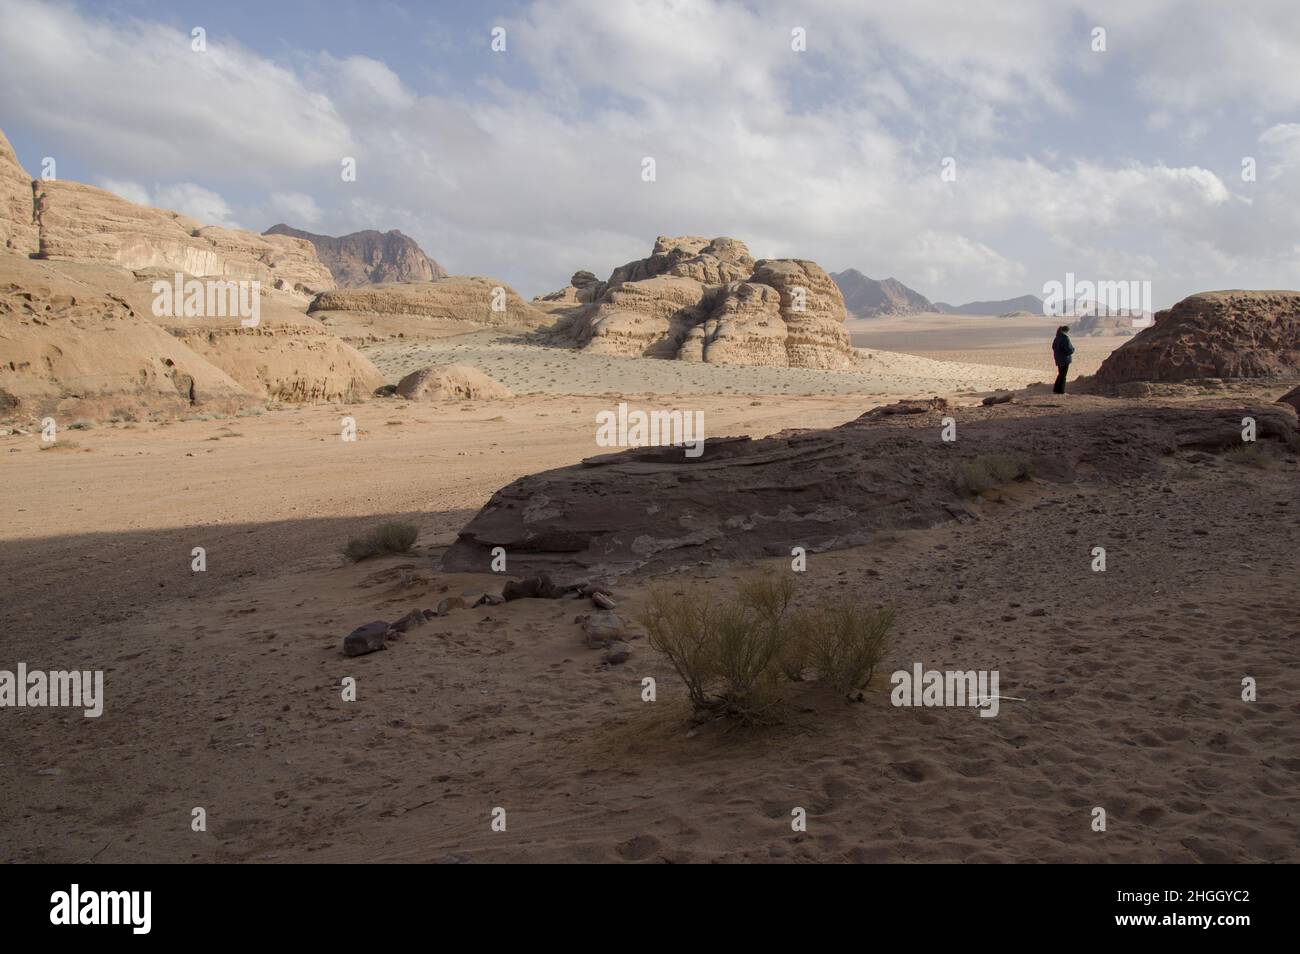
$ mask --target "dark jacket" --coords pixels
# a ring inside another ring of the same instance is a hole
[[[1068,366],[1071,362],[1075,349],[1068,336],[1063,332],[1058,332],[1053,340],[1052,347],[1055,363],[1059,367]]]

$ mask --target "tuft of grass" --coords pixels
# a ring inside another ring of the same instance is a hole
[[[375,556],[408,552],[414,544],[418,536],[418,528],[413,524],[391,521],[380,525],[365,536],[353,538],[343,547],[342,553],[350,562],[358,562]]]
[[[758,574],[741,580],[734,598],[724,599],[698,586],[682,592],[660,587],[651,590],[646,609],[638,619],[647,630],[651,647],[664,654],[685,685],[690,701],[698,716],[726,716],[749,725],[775,722],[782,702],[782,688],[789,681],[800,681],[811,665],[819,679],[843,695],[850,695],[867,686],[884,653],[894,611],[877,611],[854,605],[821,603],[805,611],[792,608],[795,591],[793,578]]]
[[[1278,468],[1278,461],[1272,456],[1259,444],[1255,442],[1239,444],[1226,452],[1224,457],[1232,463],[1264,470],[1272,470]]]
[[[980,455],[972,459],[961,461],[956,467],[955,484],[959,492],[970,497],[979,496],[994,488],[1018,481],[1031,479],[1034,471],[1032,461],[1023,455],[994,453]]]

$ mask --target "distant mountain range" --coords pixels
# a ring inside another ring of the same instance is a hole
[[[1021,312],[1043,315],[1043,300],[1031,294],[1010,299],[991,301],[976,301],[956,306],[941,302],[934,302],[895,279],[873,280],[856,269],[848,269],[831,275],[844,297],[847,310],[852,317],[868,318],[928,313],[978,315],[1000,315]]]
[[[330,271],[337,285],[344,288],[389,282],[433,281],[446,277],[447,273],[441,265],[426,255],[415,241],[395,229],[384,233],[373,230],[361,231],[338,237],[315,234],[278,223],[265,231],[264,235],[283,235],[307,240],[315,246],[318,258]]]

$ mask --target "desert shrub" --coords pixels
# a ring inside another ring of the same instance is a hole
[[[957,466],[955,481],[958,491],[969,496],[978,496],[993,488],[1017,481],[1027,480],[1033,476],[1033,464],[1026,456],[995,453],[980,455],[974,458],[960,462]]]
[[[813,618],[806,628],[809,634],[808,652],[810,660],[821,678],[827,681],[837,692],[849,696],[865,688],[870,681],[883,656],[889,631],[893,621],[893,609],[872,610],[849,603],[823,608],[808,615]]]
[[[1237,445],[1225,453],[1225,458],[1233,463],[1268,470],[1276,468],[1278,463],[1260,444],[1253,442]]]
[[[391,521],[382,524],[366,535],[349,540],[343,549],[343,554],[349,561],[356,562],[380,555],[408,552],[418,538],[418,528],[413,524]]]
[[[679,593],[663,587],[652,589],[645,611],[640,616],[652,647],[665,655],[683,682],[697,715],[725,715],[750,724],[774,721],[779,710],[783,683],[801,680],[810,664],[828,685],[846,695],[865,687],[882,658],[893,611],[873,611],[856,605],[820,605],[803,611],[793,608],[794,585],[793,578],[757,575],[741,580],[734,598],[727,599],[698,587]]]
[[[69,424],[68,428],[72,430],[88,430],[94,428],[94,422],[86,419],[79,419]]]

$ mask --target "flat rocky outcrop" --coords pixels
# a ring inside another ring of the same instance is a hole
[[[957,464],[983,454],[1008,454],[1031,461],[1038,478],[1053,482],[1119,483],[1161,474],[1165,456],[1181,451],[1217,452],[1241,445],[1241,419],[1255,416],[1259,441],[1300,446],[1295,415],[1279,405],[1155,406],[1075,395],[1068,412],[1048,401],[946,411],[937,403],[919,413],[870,413],[834,429],[785,433],[764,439],[708,438],[702,456],[689,459],[681,447],[644,448],[590,458],[581,464],[521,478],[493,495],[443,557],[444,570],[477,571],[489,567],[492,547],[505,547],[513,574],[550,571],[557,579],[620,574],[644,568],[657,570],[715,560],[787,556],[796,545],[815,551],[862,545],[879,531],[926,527],[974,516],[956,487]],[[944,413],[957,414],[960,438],[952,444],[941,441],[941,420]]]
[[[397,230],[385,232],[365,230],[338,237],[316,234],[277,223],[262,235],[280,235],[305,240],[312,244],[320,260],[329,270],[337,287],[344,288],[386,283],[432,281],[446,277],[447,273],[440,264],[425,254],[416,241]]]
[[[417,282],[366,286],[349,289],[338,289],[320,294],[309,304],[308,313],[394,316],[420,320],[464,322],[468,325],[531,328],[550,322],[550,318],[520,297],[512,288],[492,278],[473,276],[453,276],[434,282]]]
[[[554,337],[595,353],[666,358],[710,363],[834,369],[851,368],[855,357],[843,324],[847,316],[840,291],[830,277],[812,261],[790,259],[754,261],[744,243],[734,239],[660,236],[650,256],[615,268],[607,282],[556,293],[561,301],[590,302],[555,325]]]
[[[39,235],[34,219],[34,200],[32,179],[19,162],[6,136],[0,130],[0,248],[26,254],[35,253],[39,247]]]
[[[1300,372],[1300,291],[1213,291],[1194,295],[1155,315],[1155,324],[1144,329],[1106,358],[1096,374],[1096,381],[1106,388],[1129,382],[1176,382],[1199,378],[1253,378]]]

